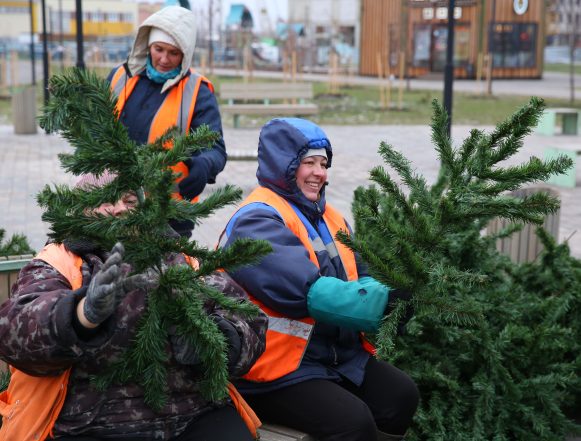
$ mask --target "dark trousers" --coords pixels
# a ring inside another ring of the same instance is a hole
[[[203,415],[189,425],[184,433],[177,437],[170,439],[172,441],[254,441],[254,440],[243,420],[233,406],[226,406],[209,412]],[[67,436],[58,438],[54,441],[109,441],[112,439],[106,438],[98,438],[83,436]],[[124,438],[114,437],[115,441],[151,441],[141,438]]]
[[[280,424],[306,432],[316,437],[321,441],[377,441],[377,430],[396,435],[403,435],[411,423],[419,401],[419,392],[413,380],[404,372],[385,362],[370,358],[365,370],[365,376],[362,385],[358,387],[347,381],[336,382],[322,379],[309,380],[264,394],[244,395],[247,401],[263,421]]]

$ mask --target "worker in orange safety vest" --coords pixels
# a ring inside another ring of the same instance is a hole
[[[205,398],[200,391],[202,368],[195,348],[169,329],[167,342],[160,356],[167,357],[167,404],[155,411],[146,403],[143,387],[133,382],[110,385],[103,390],[96,390],[90,378],[108,370],[135,341],[139,323],[146,313],[147,292],[157,286],[158,279],[152,271],[132,275],[130,265],[124,262],[124,247],[118,242],[109,254],[87,240],[72,239],[47,245],[20,273],[9,299],[0,306],[0,358],[11,365],[11,378],[7,389],[0,396],[0,414],[2,418],[0,441],[42,441],[50,437],[60,441],[103,441],[108,439],[178,441],[192,441],[202,439],[251,441],[256,439],[259,421],[233,386],[229,386],[230,398],[215,401]],[[250,319],[228,312],[216,304],[203,307],[223,334],[229,348],[227,356],[229,374],[236,376],[244,374],[263,351],[267,318],[262,314]],[[247,295],[222,273],[212,273],[204,282],[240,302]],[[114,203],[104,203],[93,211],[102,215],[120,217],[137,205],[137,197],[131,193]],[[100,176],[84,175],[79,182],[80,189],[109,184],[115,176],[106,172]],[[167,266],[193,264],[186,256],[175,254],[164,259]]]
[[[410,293],[400,289],[391,289],[368,275],[366,267],[350,249],[335,239],[337,232],[352,233],[343,216],[326,201],[325,190],[332,159],[331,143],[321,128],[309,121],[297,118],[278,118],[270,121],[262,128],[259,138],[257,175],[259,186],[250,194],[230,220],[220,238],[219,246],[226,248],[239,238],[263,239],[269,242],[273,250],[256,265],[237,269],[229,273],[269,316],[266,350],[249,372],[235,384],[261,419],[288,426],[314,435],[318,440],[367,441],[382,439],[401,439],[411,423],[419,400],[417,387],[409,376],[395,367],[374,357],[372,347],[365,340],[364,333],[377,331],[382,318],[391,311],[395,299],[410,300]]]
[[[139,144],[151,143],[172,126],[177,126],[184,135],[204,124],[220,134],[220,138],[212,147],[193,154],[191,158],[175,166],[173,170],[181,175],[176,181],[175,198],[195,201],[208,183],[215,183],[216,176],[223,170],[226,162],[226,153],[219,110],[212,83],[206,78],[191,69],[197,32],[196,22],[197,18],[192,11],[178,6],[168,6],[148,17],[139,28],[127,62],[111,71],[108,78],[113,92],[118,97],[117,110],[121,122],[127,128],[130,138]],[[173,221],[172,226],[179,234],[189,237],[193,228],[192,221]]]

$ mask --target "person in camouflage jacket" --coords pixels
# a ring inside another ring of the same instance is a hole
[[[152,288],[157,282],[153,273],[145,273],[134,287],[124,283],[124,292],[110,316],[96,326],[86,327],[86,317],[79,317],[79,304],[87,304],[92,281],[114,264],[119,267],[120,280],[132,271],[130,266],[122,261],[123,247],[118,243],[109,254],[86,242],[64,242],[65,249],[82,258],[82,288],[73,291],[67,278],[45,261],[35,258],[23,268],[8,300],[0,308],[0,358],[30,376],[55,376],[72,367],[65,401],[52,432],[58,441],[142,440],[185,441],[208,439],[217,440],[252,440],[250,433],[229,399],[219,402],[211,402],[201,397],[198,380],[202,368],[194,350],[177,337],[170,335],[166,348],[169,357],[167,393],[167,404],[156,413],[144,401],[143,390],[136,384],[113,385],[100,393],[90,383],[90,377],[102,372],[123,354],[135,339],[137,326],[146,308],[145,287]],[[245,374],[264,350],[267,319],[263,313],[249,320],[223,311],[214,304],[206,304],[205,309],[225,335],[229,344],[228,367],[232,378]],[[206,283],[235,298],[243,298],[247,295],[237,284],[222,273],[214,273],[206,277]],[[187,264],[183,255],[175,255],[165,263],[169,265]]]

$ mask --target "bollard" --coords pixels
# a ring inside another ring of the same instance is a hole
[[[36,92],[34,86],[28,86],[19,89],[12,94],[12,109],[14,132],[16,134],[33,134],[37,133],[36,108]]]

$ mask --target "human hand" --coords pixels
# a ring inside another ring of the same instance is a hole
[[[228,347],[227,361],[229,369],[235,366],[241,352],[241,340],[234,326],[227,319],[215,314],[209,316],[215,323],[224,336]],[[200,355],[197,349],[189,343],[188,339],[183,335],[176,334],[170,331],[170,339],[175,359],[181,364],[191,366],[197,366],[201,365],[201,360]]]
[[[203,192],[208,180],[208,169],[205,161],[199,157],[193,157],[190,161],[189,174],[182,180],[178,184],[180,194],[186,199],[191,200]]]
[[[413,295],[410,291],[403,289],[394,289],[389,292],[389,300],[388,305],[386,309],[386,314],[389,314],[395,307],[395,305],[399,299],[400,300],[405,302],[405,310],[398,324],[397,329],[399,335],[403,335],[405,332],[405,328],[406,324],[410,321],[414,314],[414,309],[412,299]]]
[[[362,282],[358,280],[346,281],[333,277],[321,276],[310,288],[307,295],[307,305],[309,312],[312,317],[325,323],[336,325],[359,331],[376,332],[382,320],[388,301],[388,288],[371,278]]]
[[[241,353],[241,339],[235,327],[226,319],[215,314],[210,316],[214,321],[224,336],[228,347],[227,362],[230,371],[237,363]]]
[[[109,256],[105,261],[101,269],[92,278],[87,291],[82,310],[85,318],[93,325],[97,325],[103,322],[112,314],[116,307],[124,296],[125,292],[123,285],[124,280],[122,275],[121,266],[125,250],[122,244],[118,242],[113,248]]]

